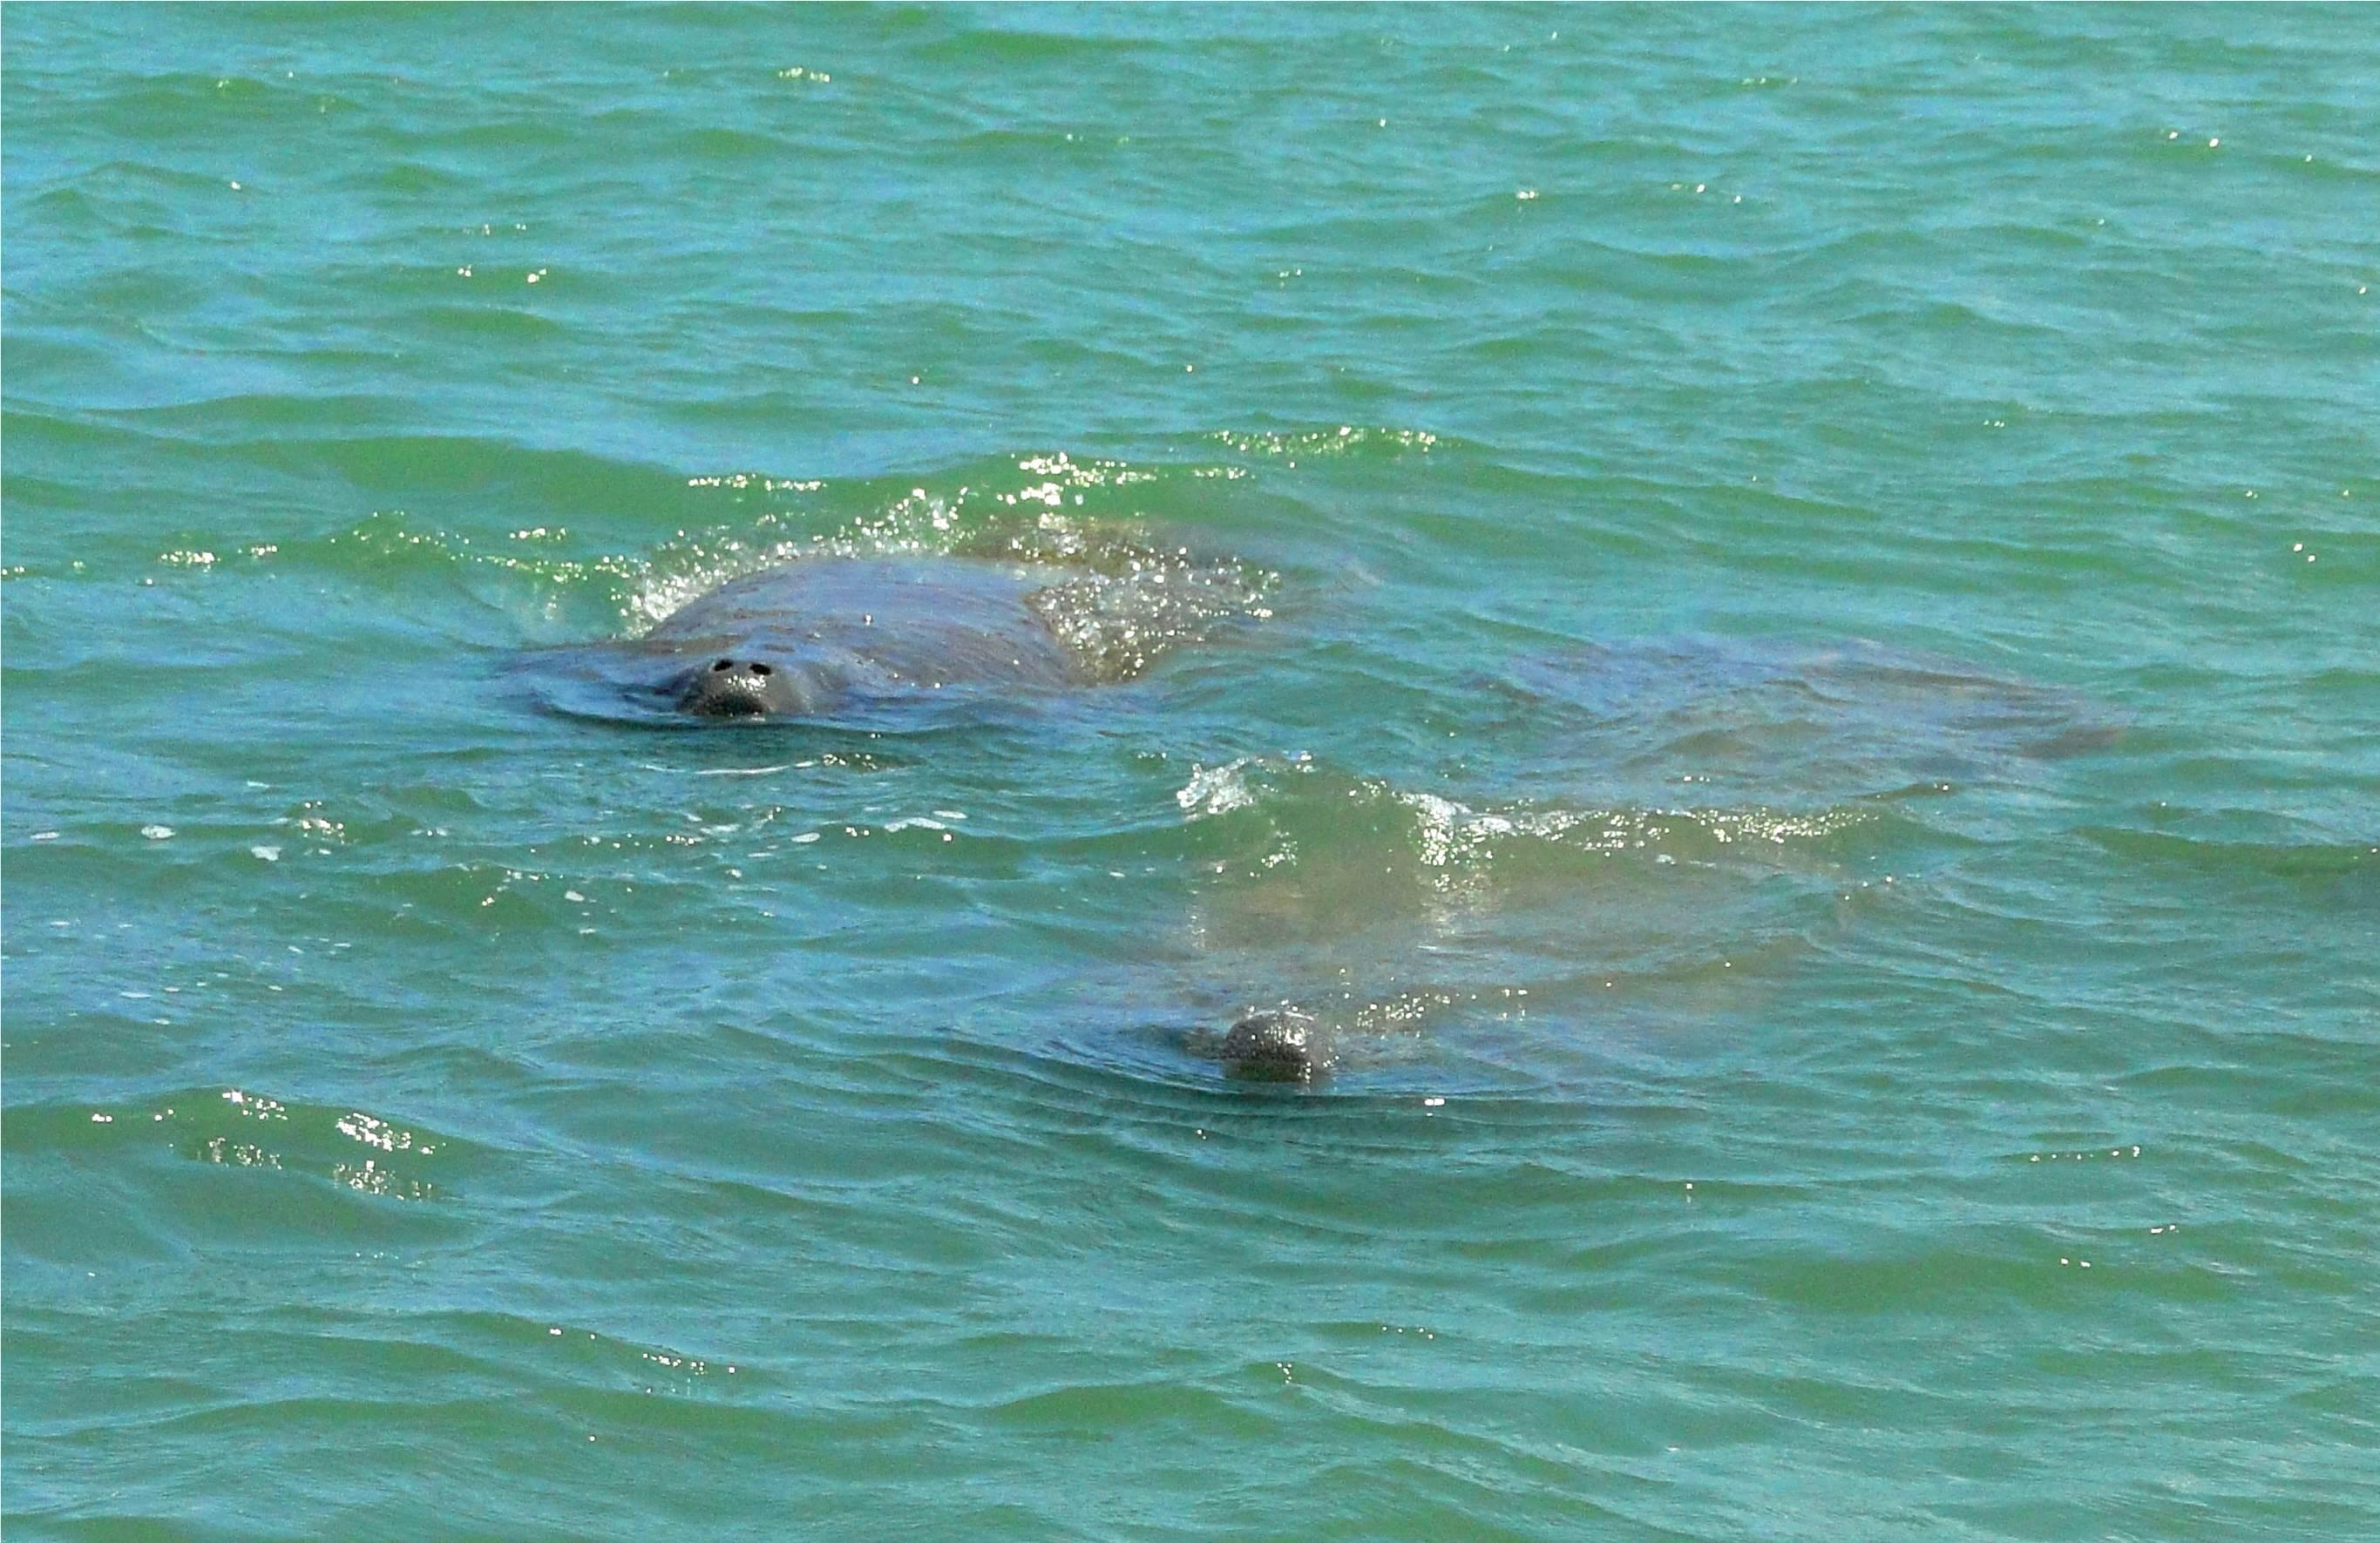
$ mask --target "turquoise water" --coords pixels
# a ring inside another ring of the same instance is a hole
[[[5,14],[5,1520],[10,1537],[2364,1538],[2380,1532],[2380,30],[2359,10],[147,10],[8,7]],[[634,634],[715,583],[815,551],[1009,558],[1106,581],[1067,616],[1138,678],[919,723],[665,729],[548,714],[517,688],[520,650]],[[1307,1087],[1234,1081],[1207,1049],[1241,1013],[1284,1003],[1313,1014],[1338,1063]]]

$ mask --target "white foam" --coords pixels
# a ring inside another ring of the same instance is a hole
[[[1174,794],[1176,802],[1193,820],[1252,806],[1256,796],[1246,784],[1244,772],[1251,759],[1244,757],[1212,769],[1195,765],[1187,784]]]

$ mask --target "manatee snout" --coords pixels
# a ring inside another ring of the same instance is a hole
[[[699,717],[755,717],[798,708],[787,674],[766,661],[720,657],[692,668],[674,684],[674,693],[678,709]]]

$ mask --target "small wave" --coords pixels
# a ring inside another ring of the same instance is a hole
[[[1427,455],[1442,446],[1441,436],[1422,430],[1343,425],[1299,431],[1217,431],[1208,438],[1236,454],[1291,459],[1352,456],[1393,458],[1406,454]]]
[[[377,1198],[416,1202],[445,1199],[454,1182],[475,1161],[471,1152],[452,1137],[410,1123],[351,1107],[291,1102],[249,1089],[231,1087],[173,1093],[134,1105],[74,1110],[53,1107],[11,1112],[12,1139],[49,1147],[82,1147],[129,1137],[166,1136],[178,1155],[200,1163],[320,1178],[347,1191]]]
[[[2216,874],[2251,874],[2289,881],[2325,884],[2359,878],[2380,882],[2380,842],[2299,842],[2231,840],[2106,826],[2086,826],[2078,832],[2112,854],[2145,861],[2172,864]]]

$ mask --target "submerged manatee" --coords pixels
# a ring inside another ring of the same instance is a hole
[[[687,603],[639,638],[540,650],[525,656],[516,668],[544,705],[578,715],[654,721],[802,719],[864,716],[873,709],[946,698],[1081,686],[1107,678],[1053,629],[1040,599],[1071,577],[1065,570],[972,558],[820,556],[737,578]]]
[[[1196,970],[1178,994],[1205,1005],[1169,1042],[1233,1082],[1378,1081],[1434,1044],[1450,1054],[1429,1075],[1475,1075],[1500,1063],[1524,1079],[1577,1057],[1610,1024],[1631,1032],[1750,1021],[1812,956],[1973,851],[1996,849],[2018,813],[2051,795],[2065,762],[2119,744],[2123,715],[2079,691],[2003,675],[1960,661],[1859,642],[1819,644],[1687,638],[1579,645],[1461,680],[1467,731],[1460,758],[1397,782],[1302,754],[1253,756],[1191,769],[1176,795],[1206,862],[1184,931],[1196,941]],[[1246,1011],[1248,1000],[1300,1004]]]
[[[1549,747],[1548,770],[1531,780],[1650,794],[1678,779],[1767,803],[1803,806],[1973,783],[2031,780],[2038,765],[2107,750],[2124,735],[2121,714],[2079,692],[1999,673],[1971,662],[1856,639],[1825,644],[1773,639],[1688,636],[1589,643],[1521,662],[1480,684],[1481,695],[1507,703],[1505,719]]]

